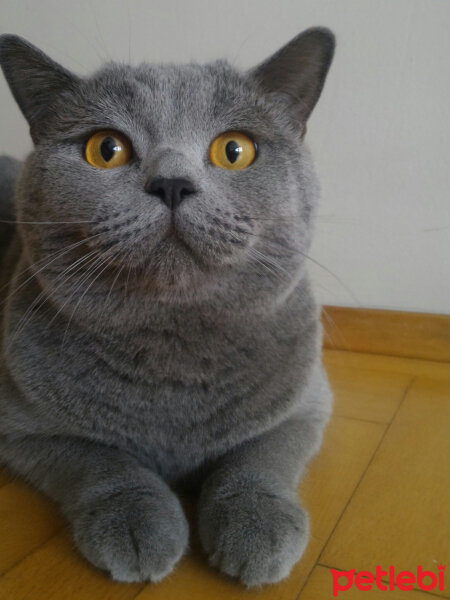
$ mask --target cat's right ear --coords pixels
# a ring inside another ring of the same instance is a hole
[[[0,65],[14,97],[22,112],[29,124],[32,138],[36,142],[41,128],[45,127],[45,122],[52,104],[58,95],[76,86],[79,81],[77,77],[51,59],[40,50],[25,40],[15,35],[5,34],[0,37]]]

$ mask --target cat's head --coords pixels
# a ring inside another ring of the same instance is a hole
[[[15,98],[29,124],[35,147],[22,173],[17,201],[17,220],[55,225],[20,225],[20,233],[33,261],[49,258],[51,253],[73,246],[59,262],[55,260],[49,270],[38,275],[55,290],[55,278],[73,265],[62,286],[65,298],[83,275],[93,289],[122,289],[131,273],[135,288],[141,284],[163,297],[180,298],[217,285],[239,273],[242,285],[284,287],[300,270],[310,243],[311,221],[317,194],[315,177],[303,141],[308,118],[320,95],[333,54],[334,37],[327,29],[315,28],[303,32],[265,62],[246,72],[239,72],[224,61],[203,65],[151,65],[146,63],[136,67],[109,63],[89,78],[80,78],[61,67],[32,45],[14,35],[0,37],[0,63]]]

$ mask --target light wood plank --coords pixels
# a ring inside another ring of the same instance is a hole
[[[350,352],[338,350],[330,350],[324,349],[323,356],[324,363],[327,369],[333,367],[342,367],[348,369],[368,370],[407,374],[415,377],[419,376],[423,376],[439,380],[450,381],[450,364],[441,362],[426,361],[422,360],[354,352]]]
[[[68,531],[65,530],[51,539],[38,550],[24,559],[23,561],[0,578],[0,597],[9,600],[89,600],[93,599],[110,600],[133,600],[142,588],[142,584],[128,584],[112,582],[106,575],[95,569],[82,559],[74,548]]]
[[[136,600],[163,600],[189,597],[189,600],[201,600],[207,599],[248,600],[294,600],[313,566],[338,517],[351,495],[370,459],[384,431],[384,426],[380,424],[335,417],[327,430],[322,451],[314,461],[301,489],[301,495],[310,513],[312,525],[312,538],[303,559],[294,569],[289,579],[273,586],[267,586],[258,590],[246,590],[240,585],[224,577],[207,566],[206,560],[196,548],[192,554],[186,557],[170,577],[156,586],[147,586]]]
[[[384,592],[374,586],[372,590],[361,591],[354,586],[348,590],[337,593],[337,599],[346,600],[370,600],[374,599],[381,600],[432,600],[433,596],[421,591],[412,590],[407,592],[396,589],[392,591]],[[302,592],[297,600],[334,600],[333,593],[332,576],[328,568],[320,566],[316,566]]]
[[[450,416],[449,407],[450,389],[448,382],[419,378],[413,385],[408,394],[372,463],[320,558],[320,563],[344,570],[354,568],[358,571],[370,569],[379,564],[383,567],[393,565],[400,570],[416,571],[419,564],[426,570],[436,570],[437,563],[448,559],[450,533],[449,520],[449,485],[447,464],[450,448]],[[446,592],[450,592],[449,577]]]
[[[14,482],[3,486],[0,490],[0,572],[1,574],[51,537],[62,525],[56,506],[21,482]]]
[[[323,315],[324,333],[324,341],[325,347],[351,351],[373,353],[440,361],[450,362],[450,315],[446,315],[345,307],[325,306]]]
[[[387,423],[391,420],[402,399],[407,388],[412,379],[410,375],[402,374],[389,371],[378,371],[366,369],[358,369],[330,363],[325,365],[334,395],[334,411],[336,415]]]

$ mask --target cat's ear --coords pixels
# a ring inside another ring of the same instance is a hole
[[[335,40],[333,33],[329,29],[317,27],[309,29],[298,35],[268,59],[250,71],[249,76],[254,79],[260,88],[267,93],[281,94],[286,98],[294,113],[294,117],[304,125],[312,111],[320,95],[334,54]]]
[[[79,79],[74,75],[51,59],[40,50],[25,40],[15,35],[4,34],[0,38],[0,65],[14,97],[22,112],[29,123],[33,140],[37,130],[44,125],[46,115],[51,105],[59,94],[76,86]]]

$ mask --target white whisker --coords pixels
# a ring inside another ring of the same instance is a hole
[[[73,310],[68,323],[64,334],[62,343],[61,347],[63,347],[72,321],[78,307],[88,291],[92,286],[95,282],[102,274],[113,262],[115,257],[108,257],[101,259],[99,264],[90,272],[89,276],[94,274],[98,269],[101,269],[87,287],[79,299]],[[105,263],[106,261],[106,266],[102,267]]]
[[[57,257],[54,252],[50,257],[54,257],[35,272],[11,292],[7,295],[5,299],[0,303],[0,307],[4,304],[16,293],[35,277],[53,263],[60,258],[65,255],[72,250],[85,243],[97,237],[102,234],[96,234],[75,243],[67,247],[62,251],[57,251]],[[33,265],[21,273],[21,275],[32,268]]]

